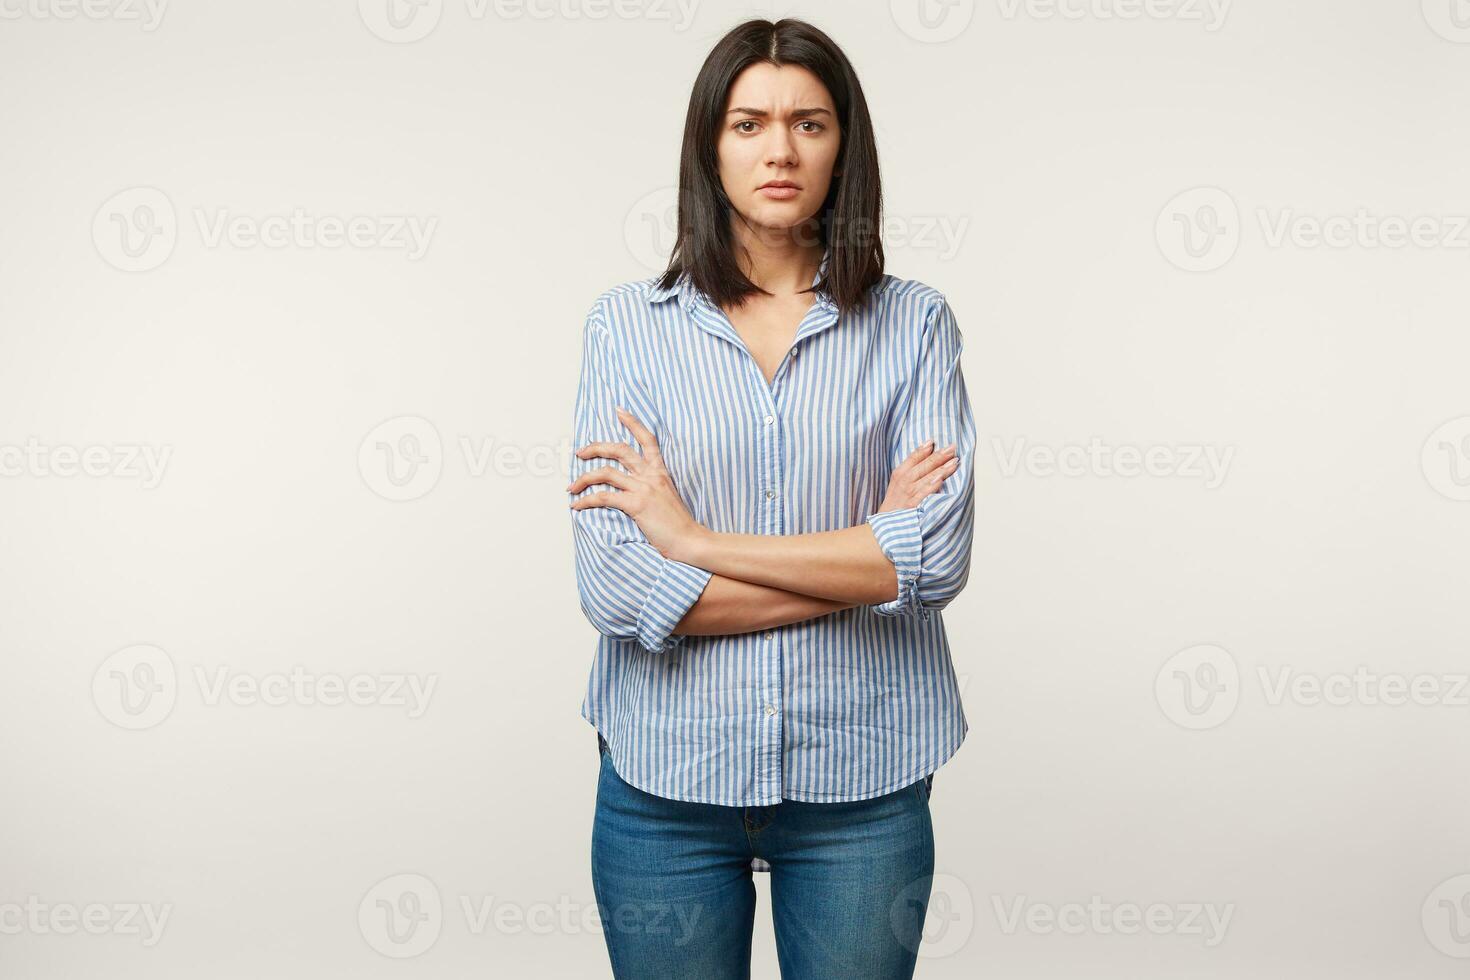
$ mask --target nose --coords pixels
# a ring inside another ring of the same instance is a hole
[[[772,129],[766,149],[766,158],[767,164],[774,167],[783,168],[794,166],[797,162],[797,158],[794,141],[790,133],[782,128],[777,127]]]

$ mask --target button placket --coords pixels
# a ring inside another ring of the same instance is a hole
[[[763,794],[770,799],[779,800],[781,789],[781,767],[780,750],[782,734],[780,712],[781,696],[782,654],[779,629],[765,631],[764,640],[769,649],[762,661],[762,707],[766,729],[761,740],[762,765],[757,775],[757,782]],[[761,393],[768,404],[760,431],[766,483],[761,524],[766,534],[781,534],[784,523],[779,489],[782,479],[778,401],[785,373],[779,370],[773,384],[762,388]]]
[[[751,489],[756,495],[756,522],[762,533],[783,534],[785,518],[781,500],[782,469],[779,401],[788,375],[795,370],[795,362],[811,336],[835,325],[840,318],[834,303],[820,296],[799,325],[788,356],[779,366],[774,377],[768,382],[752,354],[726,315],[694,289],[687,307],[698,324],[740,349],[746,359],[750,381],[751,407],[760,406],[755,413],[760,463],[758,469],[760,484]],[[782,739],[782,633],[779,629],[766,632],[769,652],[763,650],[758,671],[760,689],[758,723],[769,725],[757,742],[755,764],[752,781],[756,793],[774,804],[780,802],[782,785],[781,747]],[[820,279],[820,271],[812,286]]]

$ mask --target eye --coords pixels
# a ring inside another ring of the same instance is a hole
[[[738,122],[733,126],[738,132],[745,133],[751,132],[751,130],[741,129],[742,126],[749,125],[756,125],[755,120],[750,119],[746,119]]]
[[[805,131],[809,133],[819,132],[825,129],[825,126],[813,120],[802,120],[798,125],[809,125],[815,128],[814,129]]]

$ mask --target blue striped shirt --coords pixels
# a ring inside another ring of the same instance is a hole
[[[582,610],[599,634],[581,715],[605,738],[614,768],[631,785],[662,798],[734,806],[773,805],[784,799],[812,802],[856,801],[892,792],[931,773],[955,753],[968,731],[941,613],[968,579],[973,522],[974,421],[961,370],[962,335],[944,295],[921,282],[885,275],[871,288],[868,305],[840,317],[835,303],[820,293],[798,327],[792,346],[769,384],[731,322],[685,275],[672,288],[658,289],[656,277],[615,285],[597,298],[585,320],[574,419],[574,448],[599,440],[639,445],[613,412],[621,405],[653,432],[675,485],[694,518],[713,531],[771,535],[802,534],[869,524],[900,585],[895,600],[852,608],[768,630],[705,636],[670,633],[708,584],[711,572],[661,556],[630,517],[612,506],[572,511],[577,586]],[[938,448],[957,443],[958,467],[936,492],[911,508],[877,514],[894,467],[929,437]],[[572,458],[570,479],[615,460]],[[596,483],[581,494],[617,489]]]

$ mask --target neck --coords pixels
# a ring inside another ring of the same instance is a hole
[[[752,282],[775,296],[789,296],[810,288],[820,266],[825,249],[814,230],[807,230],[796,236],[791,229],[764,231],[737,224],[735,228],[735,254],[742,273]]]

